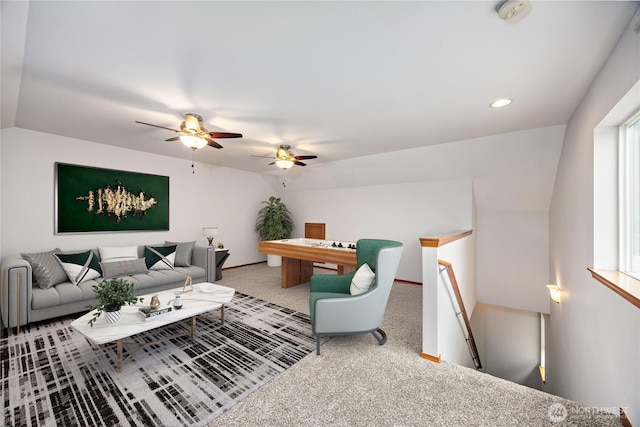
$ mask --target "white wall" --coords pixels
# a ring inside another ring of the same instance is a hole
[[[549,313],[549,294],[547,289],[549,264],[548,251],[548,212],[501,212],[479,211],[477,215],[477,299],[482,302],[529,311]]]
[[[326,236],[328,240],[356,241],[360,238],[378,238],[396,240],[404,243],[404,250],[396,278],[422,283],[421,248],[419,238],[428,236],[434,232],[472,228],[473,207],[471,183],[467,180],[449,181],[419,182],[400,184],[387,184],[342,188],[288,192],[283,195],[283,200],[293,214],[295,224],[294,237],[304,237],[304,222],[317,222],[326,223]]]
[[[540,315],[533,312],[513,309],[479,302],[476,307],[471,320],[474,335],[483,367],[483,372],[537,389],[541,389],[541,379],[538,367],[540,363]]]
[[[199,245],[207,245],[201,230],[203,226],[218,226],[220,231],[215,241],[222,241],[230,251],[230,256],[224,267],[262,261],[265,257],[257,252],[257,236],[254,230],[255,219],[261,202],[274,192],[275,180],[271,177],[215,166],[196,163],[194,175],[188,161],[16,128],[2,129],[0,188],[1,200],[1,252],[4,256],[21,252],[47,251],[57,247],[66,250],[91,248],[103,245],[151,244],[170,240],[185,241],[196,240]],[[54,162],[59,162],[170,176],[170,231],[70,234],[54,235]]]
[[[551,307],[547,355],[547,383],[551,392],[597,407],[625,407],[633,425],[640,424],[640,310],[593,279],[585,268],[593,265],[594,243],[594,129],[615,105],[640,78],[640,37],[628,28],[568,123],[550,210],[550,281],[555,282],[562,288],[562,302]]]
[[[400,269],[402,279],[420,281],[418,237],[424,237],[430,232],[474,228],[475,208],[486,218],[479,230],[474,231],[479,236],[485,235],[483,247],[488,249],[484,259],[493,267],[502,261],[492,255],[495,251],[516,254],[526,248],[528,258],[512,258],[507,270],[508,276],[516,276],[520,270],[537,271],[538,277],[510,286],[523,291],[519,301],[487,301],[494,303],[506,302],[518,306],[528,307],[532,301],[543,301],[541,307],[548,311],[544,297],[549,248],[540,240],[549,232],[543,218],[548,210],[565,127],[554,126],[447,143],[341,161],[325,165],[310,165],[305,168],[295,168],[277,176],[287,187],[279,186],[279,192],[293,213],[296,223],[298,236],[302,236],[304,222],[327,222],[327,238],[346,239],[362,237],[369,233],[392,233],[406,245]],[[459,212],[450,201],[457,197],[467,201],[466,194],[446,194],[458,191],[446,189],[454,182],[471,182],[473,194],[469,205]],[[504,235],[500,222],[492,219],[509,214],[512,238],[502,239],[503,246],[492,242],[493,234]],[[536,238],[534,246],[524,244],[517,240],[522,235]],[[483,273],[484,290],[491,285],[493,276]],[[375,218],[381,218],[388,225],[381,229]]]

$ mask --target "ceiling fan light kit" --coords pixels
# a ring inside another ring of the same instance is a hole
[[[159,125],[138,121],[136,123],[168,130],[181,134],[165,141],[175,141],[180,140],[183,145],[195,151],[204,147],[209,146],[220,149],[224,147],[218,143],[213,139],[222,138],[241,138],[243,134],[224,132],[211,132],[207,130],[203,122],[203,118],[199,114],[191,113],[185,113],[185,119],[180,126],[180,130],[174,129]],[[273,158],[275,161],[269,164],[275,164],[285,171],[294,165],[303,166],[307,165],[300,160],[317,159],[316,155],[295,156],[289,145],[283,144],[278,147],[275,157],[261,156],[253,156],[256,157],[264,157]]]
[[[288,169],[294,165],[294,163],[292,160],[288,159],[279,159],[275,161],[275,164],[279,167],[284,170]]]
[[[224,147],[213,139],[230,138],[241,138],[243,134],[224,132],[209,132],[204,125],[202,116],[194,113],[185,113],[185,120],[181,123],[180,130],[174,129],[159,125],[138,121],[136,123],[159,128],[169,130],[181,134],[180,136],[168,139],[165,141],[174,141],[179,140],[187,147],[195,151],[208,145],[214,148],[220,149]]]
[[[295,156],[289,145],[283,144],[277,148],[275,157],[267,156],[262,156],[252,155],[252,157],[260,157],[271,158],[275,160],[269,164],[271,165],[274,164],[284,170],[290,169],[293,165],[303,166],[307,165],[300,160],[316,159],[318,157],[315,155]]]
[[[195,136],[185,135],[181,135],[179,138],[182,143],[187,147],[193,149],[191,150],[196,150],[202,148],[207,145],[208,145],[208,141],[202,138]]]

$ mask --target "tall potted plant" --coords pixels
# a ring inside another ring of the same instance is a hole
[[[262,201],[263,206],[259,211],[255,226],[255,230],[259,235],[259,240],[277,240],[289,238],[294,227],[294,224],[289,211],[279,197],[271,196],[268,201]],[[281,257],[268,254],[267,261],[267,265],[275,267],[280,266],[281,262]]]
[[[92,286],[98,303],[96,305],[87,307],[90,309],[95,309],[96,311],[88,322],[92,327],[97,319],[104,310],[106,314],[107,323],[114,323],[118,321],[120,317],[120,310],[123,305],[128,304],[134,304],[139,301],[142,302],[144,298],[138,298],[135,293],[133,284],[122,278],[105,279],[100,284]]]

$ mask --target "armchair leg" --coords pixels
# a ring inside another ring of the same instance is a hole
[[[379,327],[376,331],[372,331],[371,333],[378,342],[380,346],[385,344],[387,340],[387,336],[385,332],[381,329]],[[375,333],[378,332],[379,336]]]
[[[320,355],[320,342],[321,340],[319,335],[317,335],[316,338],[316,351],[317,355]]]

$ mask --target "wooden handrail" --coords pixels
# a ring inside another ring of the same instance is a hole
[[[473,230],[461,230],[428,237],[423,237],[419,238],[422,247],[440,247],[457,240],[472,234]]]
[[[452,264],[444,260],[438,259],[438,264],[444,267],[447,271],[460,311],[458,315],[462,314],[467,332],[467,336],[466,338],[476,369],[482,369],[482,367],[478,352],[472,332],[470,323],[458,285],[453,269]]]

